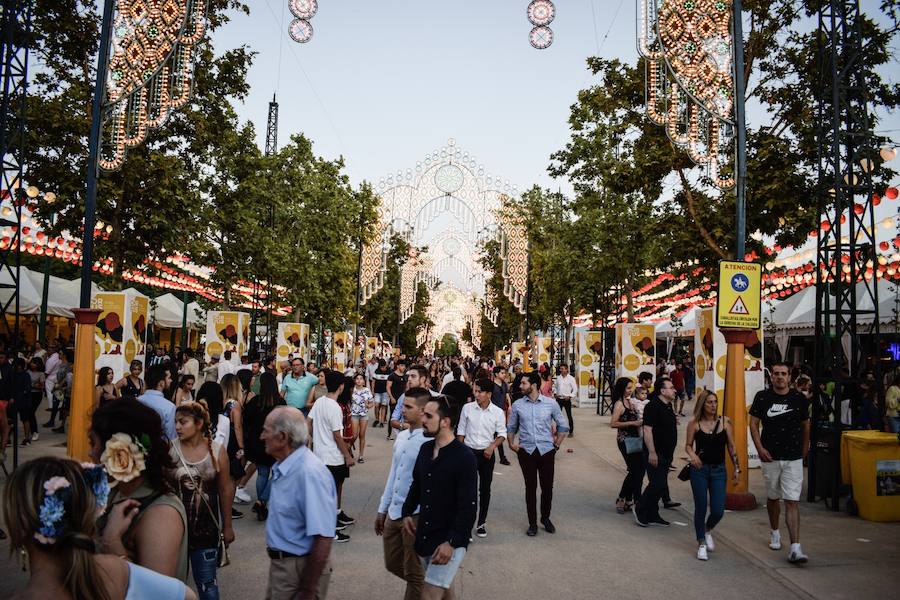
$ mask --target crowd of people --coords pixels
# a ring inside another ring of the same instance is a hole
[[[232,521],[246,517],[240,506],[250,504],[257,520],[266,523],[266,551],[270,560],[266,598],[325,598],[330,581],[332,544],[351,542],[352,518],[342,503],[353,465],[364,463],[369,422],[393,441],[390,467],[374,520],[375,534],[382,536],[385,568],[406,583],[405,598],[452,598],[452,584],[474,536],[488,537],[492,479],[496,462],[511,465],[505,448],[515,454],[524,482],[524,534],[556,533],[551,519],[556,455],[574,429],[572,405],[579,387],[567,367],[508,365],[480,359],[377,358],[342,369],[320,368],[297,357],[234,361],[227,355],[202,365],[190,350],[173,359],[156,352],[146,369],[137,361],[118,382],[109,368],[98,370],[90,432],[91,466],[45,457],[21,465],[7,487],[4,510],[12,547],[29,563],[32,574],[24,598],[60,591],[77,598],[133,598],[136,583],[171,597],[195,597],[186,583],[191,576],[199,599],[218,599],[217,569],[228,562],[228,547],[236,540]],[[669,526],[659,510],[681,506],[669,494],[668,480],[678,443],[678,424],[693,391],[688,365],[676,364],[672,370],[619,379],[613,385],[611,422],[627,471],[614,507],[619,514],[631,514],[638,526]],[[752,439],[762,462],[770,524],[769,547],[781,550],[779,523],[782,505],[790,541],[789,562],[807,562],[799,540],[799,499],[809,438],[810,394],[801,375],[792,379],[790,367],[777,362],[771,369],[772,386],[756,395],[750,410]],[[680,476],[691,483],[698,560],[708,560],[715,547],[714,530],[725,514],[726,459],[735,479],[741,472],[730,419],[723,417],[717,394],[703,390],[694,403],[683,446],[689,462]],[[0,378],[22,382],[22,444],[39,439],[35,410],[47,398],[51,425],[63,432],[71,385],[71,356],[51,345],[44,357],[16,358],[11,366],[0,352]],[[255,500],[248,486],[255,479]]]

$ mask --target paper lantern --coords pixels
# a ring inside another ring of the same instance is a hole
[[[897,187],[888,187],[885,192],[885,195],[888,199],[893,200],[897,199],[898,195],[899,195]]]

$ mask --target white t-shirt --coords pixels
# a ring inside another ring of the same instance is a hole
[[[343,432],[343,415],[340,407],[335,400],[324,395],[316,400],[308,416],[313,422],[313,450],[315,455],[323,461],[325,465],[331,466],[344,465],[344,458],[334,438],[333,432]]]
[[[454,381],[454,376],[452,372],[453,371],[451,371],[444,375],[442,379],[442,388],[443,390],[443,386],[447,385],[449,382]]]

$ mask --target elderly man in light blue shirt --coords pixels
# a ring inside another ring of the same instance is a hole
[[[330,556],[336,526],[337,500],[334,479],[323,463],[306,446],[309,434],[306,420],[298,409],[291,407],[280,407],[273,410],[266,419],[261,437],[267,453],[278,461],[272,468],[272,479],[266,531],[267,552],[270,558],[269,580],[266,595],[266,600],[287,600],[297,598],[322,600],[326,597],[331,575]]]
[[[431,397],[429,391],[421,387],[406,389],[403,402],[403,419],[408,429],[399,432],[394,446],[390,471],[379,505],[375,526],[376,535],[383,535],[384,556],[386,569],[407,582],[405,600],[418,600],[421,595],[424,579],[424,573],[421,562],[414,548],[415,538],[403,531],[402,508],[410,488],[414,469],[421,446],[426,442],[422,427],[425,406]]]
[[[164,433],[169,440],[173,440],[177,438],[175,427],[175,405],[164,396],[163,391],[169,387],[172,381],[170,369],[165,365],[150,365],[147,371],[146,379],[147,391],[136,399],[143,404],[153,409],[160,417]]]
[[[318,383],[318,377],[306,371],[303,359],[299,357],[294,357],[291,361],[291,373],[284,377],[281,386],[281,392],[286,404],[302,411],[304,415],[308,415],[309,409],[307,402],[310,390]]]
[[[507,432],[510,449],[517,452],[526,487],[526,506],[529,525],[526,534],[534,537],[537,533],[536,489],[539,479],[541,488],[541,522],[548,533],[555,533],[555,527],[550,520],[556,452],[569,431],[569,426],[557,402],[539,393],[541,381],[539,374],[533,371],[522,377],[520,389],[524,396],[513,403],[507,425]],[[552,423],[556,423],[556,435],[552,430]]]

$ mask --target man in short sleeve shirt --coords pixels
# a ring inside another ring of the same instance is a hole
[[[799,538],[799,504],[803,481],[803,462],[808,452],[810,427],[808,398],[790,387],[790,367],[785,363],[775,363],[771,369],[772,389],[757,392],[750,410],[751,420],[750,424],[751,436],[760,458],[767,492],[767,508],[771,529],[769,547],[775,551],[781,548],[779,525],[780,515],[780,500],[784,501],[787,525],[791,542],[791,546],[788,560],[793,563],[805,563],[809,559],[802,551]]]

